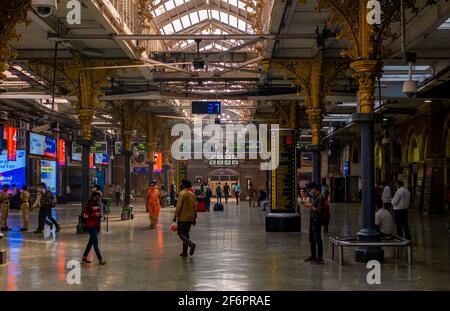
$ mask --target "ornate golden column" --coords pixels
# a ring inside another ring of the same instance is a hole
[[[0,86],[6,77],[4,73],[9,68],[8,61],[16,57],[16,52],[10,47],[9,43],[14,40],[19,40],[20,38],[16,31],[16,25],[20,23],[24,23],[28,24],[27,13],[31,8],[31,0],[15,0],[13,1],[1,1],[0,4]]]
[[[388,38],[393,39],[396,34],[390,30],[391,23],[398,22],[400,17],[400,6],[399,1],[385,1],[383,4],[380,24],[375,27],[367,22],[367,0],[346,1],[338,0],[318,0],[317,12],[325,9],[330,12],[328,24],[339,24],[339,30],[338,39],[347,39],[350,43],[350,47],[342,52],[343,56],[352,60],[351,67],[355,77],[358,81],[359,89],[358,112],[353,115],[353,121],[361,124],[361,155],[362,183],[362,197],[364,213],[364,227],[357,233],[359,240],[379,240],[379,233],[374,227],[374,123],[380,119],[378,115],[374,113],[375,85],[377,76],[379,76],[382,66],[381,59],[384,53],[383,41]],[[359,248],[356,252],[356,260],[365,262],[372,259],[383,260],[383,252],[381,248]],[[415,1],[405,1],[405,7],[416,12]],[[304,0],[300,0],[303,4]]]

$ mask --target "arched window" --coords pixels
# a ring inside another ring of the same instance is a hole
[[[413,135],[410,140],[408,151],[408,162],[412,163],[415,162],[419,162],[420,160],[420,148],[418,142],[418,141],[415,135]]]

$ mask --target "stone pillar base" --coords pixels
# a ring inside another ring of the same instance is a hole
[[[301,232],[301,216],[296,213],[269,213],[266,217],[266,232]]]

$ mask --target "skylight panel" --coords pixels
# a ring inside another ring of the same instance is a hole
[[[220,14],[220,21],[225,24],[229,24],[228,19],[228,14],[224,12],[221,11]]]
[[[192,24],[195,24],[199,23],[199,19],[198,14],[197,12],[194,12],[189,14]]]
[[[163,32],[164,30],[165,34],[173,34],[174,32],[174,31],[173,27],[171,23],[167,24],[167,25],[163,27]]]
[[[238,0],[228,0],[229,4],[234,6],[237,7],[238,5]]]
[[[440,30],[450,30],[450,19],[449,19],[448,20],[447,19],[444,23],[437,28]]]
[[[183,25],[183,28],[187,28],[191,26],[191,21],[190,23],[189,15],[183,15],[185,16],[181,17],[181,21]]]
[[[160,15],[166,12],[166,8],[165,10],[164,5],[162,5],[158,7],[154,10],[154,14],[157,16],[161,16]]]
[[[174,0],[176,6],[180,6],[180,5],[184,4],[185,1],[183,0]]]
[[[168,11],[172,10],[175,6],[174,2],[172,1],[174,0],[169,0],[171,1],[166,2],[164,5],[167,11]]]
[[[199,10],[198,13],[199,13],[200,21],[204,21],[204,20],[208,19],[208,14],[206,10]]]
[[[238,1],[238,7],[241,9],[245,9],[246,8],[246,4],[244,2],[240,1]]]
[[[230,26],[237,28],[238,26],[237,18],[235,16],[231,15],[229,15],[229,22]]]
[[[237,28],[243,32],[247,31],[246,30],[246,22],[240,19],[238,19],[238,26]]]
[[[218,21],[220,21],[220,15],[218,10],[211,10],[211,15],[213,20],[214,19]]]
[[[183,27],[181,23],[180,19],[177,19],[173,21],[173,25],[176,33],[177,32],[178,32],[183,29]]]

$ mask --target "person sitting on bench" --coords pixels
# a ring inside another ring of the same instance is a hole
[[[376,213],[375,214],[375,227],[380,231],[383,236],[392,236],[394,232],[394,222],[392,214],[388,211],[383,203],[382,199],[376,199],[375,202]]]

